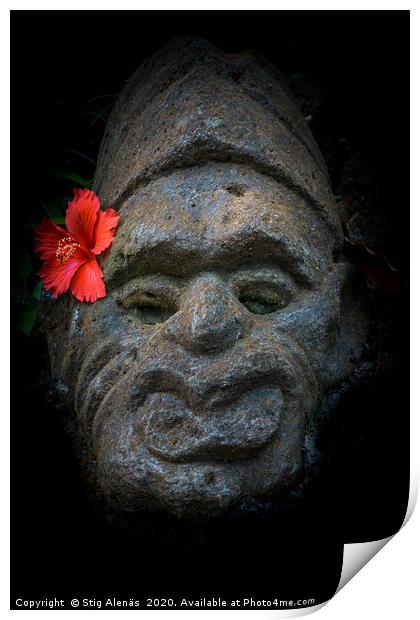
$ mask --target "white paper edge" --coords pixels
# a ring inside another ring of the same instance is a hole
[[[334,596],[351,580],[354,575],[374,557],[393,537],[395,534],[387,538],[381,540],[363,543],[358,543],[344,544],[342,571],[340,581]],[[3,36],[1,42],[4,47],[4,52],[2,60],[5,70],[4,74],[5,78],[4,83],[9,82],[8,78],[9,74],[9,45],[10,41],[9,36],[9,12],[12,8],[16,10],[17,6],[9,7],[3,11],[3,18],[1,27]],[[282,611],[283,617],[295,617],[307,615],[320,609],[326,605],[328,601],[312,607],[301,609],[254,611],[246,614],[246,618],[257,618]],[[413,479],[413,474],[418,474],[418,469],[412,468],[411,472],[409,502],[405,518],[401,528],[405,526],[413,512],[417,497],[418,489],[418,481]],[[9,154],[10,138],[8,122],[6,119],[6,134],[9,136],[9,140],[4,140],[4,162],[5,178],[9,179]],[[219,616],[220,611],[196,611],[191,610],[187,617],[192,619],[198,617],[210,620]],[[162,610],[151,610],[158,616],[167,618],[169,617],[175,620],[178,613],[178,618],[185,618],[184,612],[178,611],[167,612]],[[7,558],[8,554],[4,554],[3,558],[6,563],[6,569],[1,571],[2,577],[2,592],[8,591],[9,581],[9,574],[7,562]],[[9,336],[9,322],[8,301],[1,312],[5,326],[5,337],[8,342]],[[8,458],[9,452],[8,439],[8,432],[2,433],[5,438],[5,450],[3,450],[3,454],[5,465],[3,471],[8,471],[8,466],[9,462]],[[94,613],[97,619],[101,613],[105,613],[108,620],[117,614],[120,618],[120,612],[116,610],[93,612],[93,610],[86,610],[87,614]],[[2,254],[5,258],[3,265],[9,265],[9,240],[7,238],[1,248]],[[8,99],[6,96],[2,102],[5,111],[4,118],[9,119],[9,104]],[[413,435],[413,430],[411,430],[411,439],[412,443],[411,458],[412,465],[419,459],[415,458]],[[54,612],[39,611],[36,617],[42,620],[45,612],[47,618],[54,617]],[[237,615],[238,619],[243,617],[243,610],[226,610],[230,614]],[[6,187],[5,203],[10,203],[9,184],[6,180],[5,189]],[[4,615],[15,614],[17,610],[3,609]],[[4,384],[9,386],[8,375],[8,370],[3,375]],[[53,4],[45,1],[43,9],[54,8]],[[77,7],[78,2],[73,2],[72,6],[66,8],[82,8],[86,9],[86,5]],[[5,213],[6,224],[5,228],[9,229],[9,213]],[[74,613],[69,610],[63,610],[60,614],[61,618],[70,613]],[[30,8],[34,8],[31,6],[25,7],[26,2],[20,2],[19,9]],[[133,9],[137,8],[134,2],[130,7],[124,7]],[[366,11],[366,3],[359,7]],[[241,4],[242,10],[247,3],[247,0]],[[8,477],[6,476],[7,483],[5,484],[6,490],[9,486],[8,481]],[[7,420],[4,425],[6,432],[8,427]],[[10,520],[3,514],[4,522]],[[142,615],[150,610],[141,610]],[[99,6],[94,7],[90,6],[91,9],[99,9]],[[412,424],[415,418],[412,414],[411,418]],[[384,5],[384,1],[380,6],[383,11]],[[175,7],[166,7],[160,6],[160,9]],[[389,10],[396,6],[388,6]],[[356,8],[353,1],[352,9]],[[7,360],[4,367],[8,368]],[[414,165],[412,162],[412,171],[414,171]],[[32,612],[17,612],[23,614]],[[233,8],[233,6],[228,7],[224,6],[223,8]],[[411,11],[411,18],[415,17]],[[7,540],[6,546],[9,546],[9,541]],[[412,67],[411,71],[413,75],[414,70]],[[328,8],[334,8],[333,4]],[[193,8],[184,6],[181,8]],[[5,286],[5,290],[11,287]],[[7,280],[6,274],[3,279]],[[6,527],[5,532],[10,528]],[[213,4],[212,8],[217,8]],[[95,4],[92,0],[91,5]],[[375,7],[378,11],[379,6]],[[42,7],[38,6],[38,10]],[[7,302],[6,294],[5,298]]]

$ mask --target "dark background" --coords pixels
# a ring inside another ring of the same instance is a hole
[[[149,596],[208,595],[289,599],[315,598],[317,604],[333,595],[340,576],[343,542],[375,540],[395,533],[404,519],[408,490],[408,317],[407,302],[409,183],[408,173],[409,17],[408,11],[226,12],[13,11],[12,20],[12,278],[17,289],[23,287],[19,268],[23,251],[32,257],[23,282],[27,295],[36,287],[38,263],[33,255],[33,228],[56,201],[63,206],[75,183],[60,173],[72,172],[87,180],[93,176],[97,151],[111,105],[127,79],[145,57],[158,50],[170,37],[181,35],[203,36],[230,53],[252,48],[267,56],[285,75],[308,120],[329,167],[333,189],[349,238],[359,245],[353,257],[366,289],[373,327],[366,348],[366,371],[326,425],[321,439],[327,456],[323,474],[293,508],[283,506],[199,524],[181,523],[156,516],[142,521],[137,529],[121,528],[112,515],[102,515],[90,501],[73,455],[71,423],[52,388],[43,338],[36,323],[29,336],[21,331],[22,299],[13,304],[12,391],[12,608],[15,598],[128,596],[144,599]],[[365,247],[380,255],[366,266]]]

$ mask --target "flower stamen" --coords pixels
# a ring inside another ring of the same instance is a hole
[[[58,263],[62,264],[69,258],[73,255],[76,250],[81,245],[78,243],[73,241],[72,237],[64,237],[57,243],[57,248],[55,253],[56,257]]]

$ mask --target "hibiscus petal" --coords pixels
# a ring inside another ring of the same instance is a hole
[[[106,296],[105,287],[103,280],[103,273],[101,268],[97,262],[96,258],[93,258],[80,267],[76,272],[73,277],[70,284],[71,291],[76,298],[80,301],[95,302],[98,298],[102,298]]]
[[[95,236],[94,236],[99,206],[99,199],[93,191],[86,189],[74,189],[74,196],[73,200],[69,202],[66,214],[66,224],[68,232],[75,240],[88,249],[95,245]]]
[[[53,296],[57,297],[68,290],[71,280],[79,268],[90,259],[91,255],[81,248],[77,248],[75,252],[66,260],[62,263],[58,262],[55,255],[46,262],[42,267],[39,273],[45,288],[51,291]]]
[[[50,220],[44,220],[35,228],[35,251],[40,257],[43,260],[55,259],[55,254],[58,246],[58,242],[62,239],[69,236],[68,232]]]
[[[118,226],[119,214],[114,210],[110,208],[106,210],[98,212],[95,231],[95,244],[91,251],[95,254],[99,254],[105,250],[113,241],[115,233],[115,228]]]

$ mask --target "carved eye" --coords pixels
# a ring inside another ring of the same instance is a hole
[[[118,303],[126,309],[130,313],[131,317],[143,324],[150,325],[156,325],[164,322],[174,314],[177,310],[173,303],[150,292],[139,292],[124,299],[118,300]]]
[[[288,294],[274,290],[268,287],[247,287],[241,289],[238,294],[238,299],[251,313],[258,314],[267,314],[275,312],[285,307],[290,301]]]

